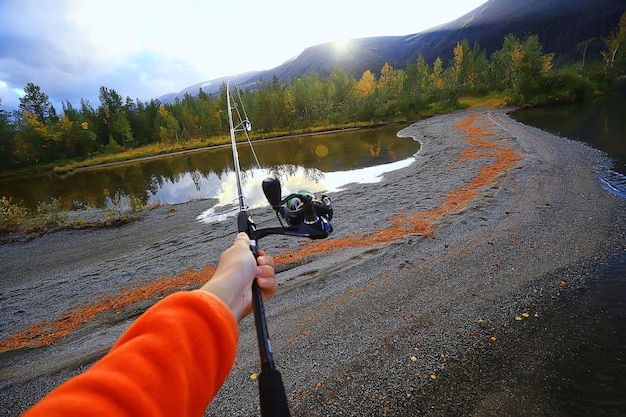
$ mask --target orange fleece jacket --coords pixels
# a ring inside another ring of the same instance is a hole
[[[235,358],[238,335],[237,323],[231,311],[218,297],[201,290],[174,293],[160,301],[144,313],[121,337],[106,355],[85,372],[60,385],[24,414],[24,417],[47,416],[202,416],[232,368]]]

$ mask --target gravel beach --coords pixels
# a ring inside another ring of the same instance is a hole
[[[580,143],[520,124],[507,116],[505,108],[461,111],[420,121],[399,131],[399,136],[419,140],[422,146],[412,166],[386,174],[380,183],[352,185],[331,195],[334,207],[333,234],[324,241],[307,242],[285,237],[266,237],[259,245],[277,260],[279,290],[265,306],[276,366],[281,372],[293,416],[410,416],[421,415],[436,416],[559,416],[559,404],[541,391],[526,389],[532,370],[540,370],[557,353],[550,344],[538,345],[527,334],[538,332],[564,303],[574,303],[578,292],[595,277],[599,269],[626,251],[626,201],[605,190],[599,176],[610,167],[606,155]],[[111,229],[55,232],[27,242],[0,245],[0,416],[16,416],[64,380],[82,371],[104,354],[130,323],[149,306],[172,290],[197,288],[235,237],[236,219],[206,225],[196,219],[208,206],[207,200],[150,209],[142,220]],[[254,321],[250,316],[240,323],[239,349],[233,371],[207,411],[207,415],[259,416],[258,387],[252,375],[260,371]],[[278,225],[270,206],[251,211],[259,228]],[[540,353],[520,362],[519,351]]]

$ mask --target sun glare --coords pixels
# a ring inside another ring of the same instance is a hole
[[[333,42],[333,44],[336,50],[340,51],[344,51],[348,48],[349,42],[349,40],[348,39],[344,39],[342,40],[337,40]]]

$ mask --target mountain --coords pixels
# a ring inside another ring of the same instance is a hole
[[[220,78],[191,86],[180,92],[169,94],[159,99],[164,102],[170,102],[186,93],[196,95],[201,86],[206,93],[218,92],[221,84],[230,78],[241,87],[254,87],[260,79],[271,80],[275,75],[280,81],[287,82],[294,78],[314,72],[326,77],[338,66],[358,79],[366,69],[378,74],[383,65],[387,62],[397,69],[404,68],[407,61],[415,62],[419,54],[423,55],[426,61],[432,63],[439,56],[446,62],[453,56],[453,49],[457,42],[467,39],[471,46],[476,40],[488,55],[501,48],[505,35],[511,33],[520,38],[536,33],[544,48],[544,53],[554,53],[558,57],[581,58],[576,46],[581,42],[593,38],[607,37],[617,26],[621,15],[626,9],[626,0],[490,0],[471,12],[451,22],[419,33],[403,36],[387,36],[355,39],[351,40],[345,49],[339,49],[331,42],[307,48],[297,57],[269,70],[252,72]],[[601,48],[601,42],[595,42],[595,53]]]
[[[228,76],[215,79],[192,85],[177,93],[173,93],[167,94],[159,98],[160,101],[166,103],[173,102],[177,97],[181,98],[185,96],[186,94],[197,95],[201,87],[205,93],[214,93],[218,92],[221,85],[229,80],[233,80],[237,85],[241,85],[245,83],[245,81],[256,77],[263,72],[256,71],[239,74],[234,76]]]

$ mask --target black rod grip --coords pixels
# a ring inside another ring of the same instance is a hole
[[[255,230],[254,225],[251,220],[249,214],[245,211],[240,211],[238,215],[237,224],[238,222],[238,232],[244,232],[248,235],[250,239],[255,239]]]
[[[260,356],[262,373],[266,370],[274,370],[275,366],[273,360],[271,344],[268,331],[261,291],[255,279],[252,285],[252,300],[254,317]]]
[[[262,417],[289,417],[290,413],[288,405],[285,391],[280,372],[275,369],[263,371],[259,376],[258,380],[259,384],[260,397],[261,413]]]

